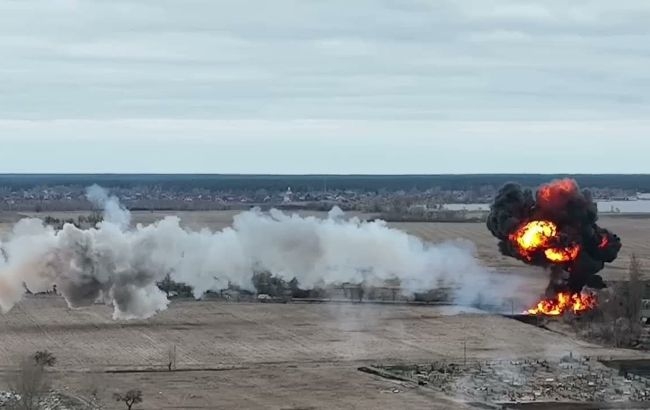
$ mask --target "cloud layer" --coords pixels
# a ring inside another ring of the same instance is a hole
[[[19,144],[26,137],[55,138],[61,134],[79,136],[76,150],[86,156],[93,153],[93,143],[106,144],[106,149],[143,150],[138,143],[170,133],[167,126],[172,121],[173,138],[201,139],[199,150],[244,151],[238,139],[247,138],[259,143],[274,138],[285,129],[290,138],[304,140],[309,144],[350,148],[329,136],[360,139],[359,147],[378,144],[382,153],[392,153],[392,145],[414,138],[439,139],[463,137],[463,129],[482,126],[486,121],[502,124],[508,136],[521,129],[521,137],[547,123],[563,130],[562,138],[588,138],[595,122],[618,123],[606,136],[625,140],[647,134],[648,124],[634,125],[650,115],[650,45],[650,4],[644,0],[613,2],[604,0],[562,1],[489,0],[445,1],[261,1],[116,1],[32,0],[0,2],[0,75],[0,140],[14,157],[25,153]],[[281,164],[292,159],[283,154],[292,149],[291,143],[281,139],[272,151],[279,160],[266,164],[255,172],[285,172]],[[87,167],[53,160],[29,163],[40,171],[91,171]],[[403,172],[475,172],[481,169],[455,169],[415,161],[416,167]],[[247,166],[202,167],[199,172],[247,172]],[[112,169],[116,171],[163,171],[165,160],[138,168]],[[478,144],[495,133],[481,130],[469,137]],[[384,121],[390,121],[390,143],[384,146]],[[18,162],[8,162],[0,171],[22,170]],[[362,172],[368,166],[346,166],[341,172]],[[479,163],[485,171],[504,171],[503,167]],[[194,150],[180,147],[175,150],[192,158]],[[191,171],[192,161],[182,161],[180,168]],[[589,160],[578,169],[590,173]],[[312,172],[337,172],[338,166]],[[414,161],[397,158],[405,168]],[[245,153],[234,156],[244,163]],[[623,158],[622,166],[636,159]],[[292,172],[309,172],[299,167]],[[540,168],[531,171],[554,171]]]

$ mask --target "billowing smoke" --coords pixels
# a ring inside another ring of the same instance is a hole
[[[586,286],[597,289],[603,288],[605,284],[597,273],[603,269],[605,263],[613,262],[622,246],[619,237],[597,225],[597,207],[588,191],[581,191],[574,180],[566,179],[557,181],[541,186],[534,195],[530,189],[524,189],[517,184],[511,183],[501,188],[496,197],[487,221],[487,226],[491,233],[500,240],[499,245],[500,251],[505,255],[519,259],[529,264],[551,268],[553,275],[549,289],[551,293],[567,292],[578,293]]]
[[[197,299],[207,291],[227,288],[231,284],[252,290],[253,272],[267,271],[288,281],[295,277],[303,289],[346,282],[380,284],[386,279],[399,278],[406,292],[423,291],[446,285],[458,289],[456,296],[460,303],[470,303],[479,296],[492,298],[512,291],[478,263],[471,243],[460,241],[431,244],[388,226],[383,221],[367,222],[348,218],[336,207],[326,219],[288,215],[274,209],[268,213],[252,210],[235,216],[233,226],[216,232],[206,229],[194,231],[183,228],[178,217],[169,217],[147,226],[129,227],[130,215],[115,197],[110,197],[99,186],[88,189],[88,198],[104,208],[105,220],[91,229],[80,229],[68,223],[58,232],[38,219],[25,219],[18,222],[3,247],[8,257],[0,262],[0,306],[6,312],[22,297],[25,287],[34,292],[49,290],[55,285],[71,307],[80,307],[102,300],[114,306],[114,318],[146,318],[166,308],[168,300],[156,284],[168,275],[174,280],[191,286]]]
[[[96,207],[104,211],[104,220],[124,229],[128,227],[130,223],[130,214],[128,210],[120,204],[119,199],[115,196],[109,196],[108,191],[95,184],[87,188],[86,194],[87,199]]]

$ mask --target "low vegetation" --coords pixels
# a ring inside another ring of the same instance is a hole
[[[193,297],[193,291],[192,287],[185,284],[173,281],[169,273],[163,280],[157,283],[159,289],[165,292],[168,298],[173,296],[182,297]]]
[[[56,359],[54,355],[48,351],[40,351],[29,357],[24,357],[20,362],[17,371],[11,374],[8,383],[14,393],[18,395],[17,401],[11,406],[18,410],[35,410],[39,408],[39,402],[43,396],[47,394],[50,388],[50,381],[45,368],[54,366]]]
[[[133,389],[134,390],[130,390],[123,394],[121,393],[114,393],[114,399],[118,402],[123,402],[128,410],[131,410],[135,404],[143,403],[142,391]]]
[[[50,352],[46,350],[44,351],[37,351],[33,357],[35,364],[41,367],[52,367],[56,364],[57,358]]]
[[[639,346],[642,329],[641,317],[642,295],[642,288],[640,278],[642,270],[642,265],[634,253],[631,257],[628,273],[628,280],[615,282],[599,293],[599,307],[583,316],[580,321],[575,321],[579,333],[586,339],[616,347],[635,347]]]
[[[49,215],[44,217],[43,220],[44,223],[52,227],[56,230],[61,230],[65,224],[71,224],[79,228],[88,228],[96,226],[99,223],[103,221],[103,217],[101,213],[97,212],[94,212],[88,215],[81,215],[74,219],[73,218],[63,219],[55,218]]]

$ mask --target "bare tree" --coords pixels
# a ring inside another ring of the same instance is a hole
[[[53,367],[57,360],[55,356],[50,352],[45,350],[43,351],[38,351],[34,354],[33,358],[35,362],[35,364],[41,367]]]
[[[641,287],[640,279],[642,267],[640,262],[634,253],[632,254],[629,267],[629,280],[628,284],[629,294],[629,298],[627,302],[626,313],[629,319],[634,323],[640,323],[642,305],[643,291]]]
[[[176,370],[176,360],[177,356],[176,351],[176,344],[174,344],[170,346],[168,353],[168,359],[169,357],[168,364],[168,369],[169,371]]]
[[[21,361],[17,372],[12,374],[9,383],[11,390],[21,397],[15,404],[15,409],[26,410],[36,410],[39,406],[39,399],[48,391],[49,386],[44,367],[36,363],[32,357],[24,357]]]
[[[601,292],[602,298],[596,311],[591,315],[585,315],[588,320],[584,322],[585,326],[584,333],[588,338],[608,343],[616,347],[632,347],[638,344],[642,332],[641,317],[643,290],[640,279],[642,267],[637,257],[633,254],[630,260],[628,281],[621,281],[613,284],[606,290]]]
[[[143,402],[142,393],[140,390],[130,390],[125,393],[126,394],[114,393],[114,399],[119,402],[124,402],[128,410],[132,409],[133,405]]]

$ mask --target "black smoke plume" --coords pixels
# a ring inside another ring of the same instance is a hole
[[[487,227],[494,236],[500,240],[499,247],[502,254],[522,260],[526,263],[551,269],[552,276],[548,291],[555,293],[569,291],[573,293],[579,292],[586,286],[596,289],[600,289],[606,286],[598,272],[604,268],[604,264],[615,260],[621,247],[620,237],[597,225],[598,214],[596,205],[588,190],[581,191],[574,180],[565,179],[552,182],[538,188],[534,195],[532,190],[523,188],[515,183],[508,183],[500,189],[491,208],[487,221]],[[539,249],[531,255],[522,255],[513,234],[528,222],[536,220],[550,221],[557,225],[558,230],[552,246],[561,247],[579,246],[580,251],[576,257],[569,261],[561,262],[554,262],[545,257],[544,249]]]

